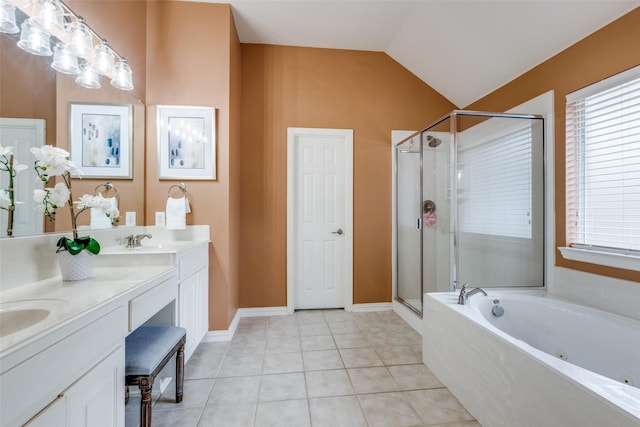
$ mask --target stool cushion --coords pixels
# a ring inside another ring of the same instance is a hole
[[[156,369],[158,365],[186,334],[186,330],[184,328],[172,326],[142,326],[137,329],[126,337],[126,345],[125,349],[126,357],[126,366],[125,373],[127,376],[134,375],[149,375]]]

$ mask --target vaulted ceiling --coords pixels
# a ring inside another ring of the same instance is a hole
[[[241,43],[252,43],[378,51],[386,53],[452,102],[459,108],[463,108],[503,85],[640,5],[640,0],[392,0],[226,0],[231,5]]]

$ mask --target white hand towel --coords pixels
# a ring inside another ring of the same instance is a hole
[[[104,229],[112,227],[112,219],[106,216],[102,209],[96,208],[91,208],[90,229]],[[105,198],[111,205],[112,212],[117,206],[117,200],[114,196],[110,198]]]
[[[166,229],[172,230],[185,229],[186,227],[186,214],[191,211],[187,197],[177,198],[168,197],[166,205]]]

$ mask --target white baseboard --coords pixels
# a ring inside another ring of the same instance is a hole
[[[238,309],[237,314],[241,317],[253,317],[266,316],[285,315],[289,314],[285,305],[280,307],[268,307],[246,308],[242,308]]]
[[[238,309],[228,329],[226,330],[222,330],[208,331],[202,341],[205,342],[223,342],[230,341],[234,335],[241,318],[246,317],[272,316],[277,315],[287,315],[287,307],[259,307],[257,308],[242,308]]]
[[[423,334],[423,329],[422,318],[412,310],[408,308],[403,304],[394,299],[393,304],[393,311],[397,313],[400,317],[416,331],[421,335]]]
[[[375,303],[357,304],[353,304],[351,310],[353,312],[362,312],[385,311],[389,311],[393,309],[392,304],[393,303],[387,302],[383,303]]]

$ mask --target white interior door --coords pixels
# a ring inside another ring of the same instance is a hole
[[[43,233],[43,215],[36,210],[36,203],[33,198],[33,190],[38,183],[37,175],[33,167],[35,159],[29,150],[33,147],[41,147],[45,142],[45,119],[28,119],[0,118],[0,144],[4,147],[13,147],[14,160],[29,167],[21,172],[14,178],[14,191],[15,199],[18,203],[14,212],[13,236],[22,236]],[[5,237],[7,226],[7,210],[0,210],[0,237]],[[8,188],[8,174],[4,171],[0,176],[0,188]]]
[[[288,136],[289,152],[288,193],[288,310],[324,308],[351,308],[352,298],[352,130],[290,128]]]

